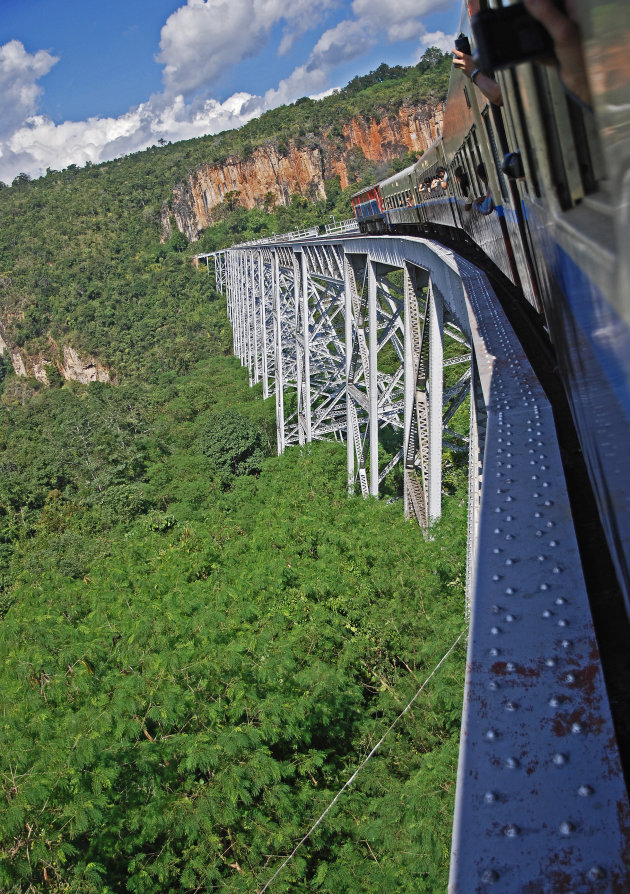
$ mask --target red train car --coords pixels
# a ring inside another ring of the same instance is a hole
[[[354,194],[351,198],[354,213],[362,232],[373,233],[380,233],[385,232],[389,229],[383,200],[378,183]]]

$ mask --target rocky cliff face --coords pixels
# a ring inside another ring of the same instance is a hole
[[[19,347],[10,345],[0,329],[0,356],[7,356],[10,361],[16,375],[23,377],[31,376],[45,384],[49,384],[48,370],[56,368],[64,379],[87,384],[94,381],[105,382],[111,382],[110,371],[92,357],[81,357],[75,349],[67,345],[60,350],[51,338],[51,350],[49,354],[55,356],[55,360],[47,359],[40,355],[32,356]]]
[[[378,163],[388,162],[410,150],[422,152],[439,136],[444,116],[444,103],[434,105],[402,106],[397,112],[370,119],[354,119],[339,128],[333,128],[319,136],[309,135],[306,145],[291,144],[282,151],[272,142],[256,148],[248,159],[228,158],[222,165],[203,165],[193,172],[186,181],[173,189],[171,201],[163,207],[162,224],[164,239],[171,236],[171,216],[175,219],[177,227],[191,241],[198,239],[201,232],[213,223],[213,209],[222,203],[227,193],[239,192],[238,203],[249,209],[262,204],[272,196],[275,204],[287,204],[294,193],[311,199],[324,198],[324,181],[338,175],[343,189],[352,179],[353,166],[361,155],[370,161]]]

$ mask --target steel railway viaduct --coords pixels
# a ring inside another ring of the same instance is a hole
[[[275,396],[279,453],[291,445],[332,438],[347,444],[348,489],[377,497],[382,480],[398,462],[404,467],[404,510],[426,531],[441,513],[443,448],[466,449],[469,455],[469,502],[466,617],[469,636],[449,889],[456,894],[630,892],[630,813],[563,472],[552,409],[485,273],[436,242],[410,237],[363,237],[347,229],[318,238],[308,230],[197,257],[214,260],[217,288],[226,295],[235,353],[248,368],[251,383],[262,383],[264,398]],[[385,468],[378,466],[379,427],[398,429],[403,446]],[[453,417],[469,395],[470,429],[466,437],[451,428]]]

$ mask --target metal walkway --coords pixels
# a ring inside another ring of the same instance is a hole
[[[214,254],[217,288],[226,295],[236,355],[248,366],[251,382],[262,382],[264,397],[275,395],[279,452],[292,444],[335,438],[347,444],[348,489],[372,496],[397,462],[403,463],[405,511],[425,528],[441,514],[443,447],[469,451],[469,526],[467,568],[467,608],[470,626],[449,891],[544,894],[630,891],[630,814],[590,615],[550,406],[483,272],[434,242],[402,237],[352,237],[243,246]],[[379,468],[378,433],[385,424],[401,431],[402,447],[386,468]],[[470,393],[470,434],[452,430],[449,423]]]

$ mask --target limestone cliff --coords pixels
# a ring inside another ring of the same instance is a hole
[[[227,193],[239,192],[239,204],[249,209],[264,203],[271,196],[276,204],[287,204],[294,193],[313,199],[324,197],[324,180],[338,175],[343,189],[351,182],[353,164],[362,156],[375,163],[386,163],[410,150],[422,152],[439,136],[444,114],[444,103],[401,106],[396,112],[382,113],[369,119],[358,118],[329,129],[320,135],[308,134],[305,140],[290,142],[282,149],[273,141],[256,148],[248,158],[229,157],[222,164],[201,166],[191,173],[185,182],[173,188],[171,201],[163,207],[162,224],[164,239],[171,236],[171,216],[175,219],[177,227],[191,241],[198,239],[201,232],[213,223],[213,209],[223,201]]]
[[[23,349],[9,344],[5,335],[0,330],[0,357],[6,355],[9,359],[16,375],[22,377],[31,376],[44,384],[49,384],[49,376],[47,371],[55,367],[63,378],[69,381],[75,381],[85,384],[95,381],[102,382],[112,382],[109,369],[101,364],[92,357],[81,357],[75,349],[66,344],[61,350],[50,338],[50,349],[46,358],[41,355],[31,356]],[[51,356],[55,356],[55,360],[47,359]]]

